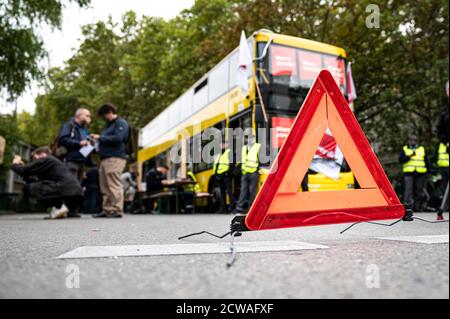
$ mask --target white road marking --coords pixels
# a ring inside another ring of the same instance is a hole
[[[445,234],[447,235],[435,235],[413,236],[409,236],[387,237],[378,237],[378,239],[390,240],[397,241],[402,241],[415,243],[432,244],[449,243],[449,234]]]
[[[229,241],[220,243],[184,244],[156,245],[130,245],[108,246],[86,246],[80,247],[56,257],[58,259],[86,258],[119,257],[142,256],[186,255],[197,254],[215,254],[230,253]],[[235,242],[235,248],[237,253],[260,252],[292,251],[303,250],[327,249],[327,246],[302,242],[296,241],[259,241],[257,242]]]

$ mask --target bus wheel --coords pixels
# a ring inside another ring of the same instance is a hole
[[[220,205],[221,193],[219,185],[214,180],[209,187],[209,192],[212,196],[210,197],[209,204],[209,212],[212,213],[217,213],[220,209]]]

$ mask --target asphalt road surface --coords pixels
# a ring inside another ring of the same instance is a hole
[[[378,239],[384,237],[434,235],[449,235],[449,224],[428,224],[417,221],[400,223],[391,228],[365,224],[361,224],[342,235],[338,233],[347,225],[338,225],[246,233],[235,241],[237,246],[241,242],[292,240],[327,246],[327,249],[252,253],[239,253],[233,267],[227,269],[228,254],[206,254],[167,256],[121,257],[78,259],[55,259],[60,255],[82,246],[141,245],[216,243],[221,240],[206,236],[177,241],[178,236],[205,229],[217,233],[227,232],[232,215],[156,215],[126,216],[122,219],[98,220],[85,215],[80,219],[71,219],[52,221],[43,219],[44,215],[0,215],[0,298],[449,298],[449,242],[429,244]],[[435,219],[433,214],[416,214],[421,217]]]

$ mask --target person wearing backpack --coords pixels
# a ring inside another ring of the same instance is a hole
[[[126,165],[128,156],[126,149],[130,136],[130,129],[127,121],[117,115],[117,109],[114,105],[107,103],[100,107],[97,113],[106,123],[106,128],[102,131],[100,135],[96,134],[90,134],[91,138],[99,142],[98,152],[101,160],[99,170],[100,188],[103,200],[103,211],[99,214],[93,216],[97,218],[121,218],[123,214],[124,198],[123,184],[121,178],[122,173]]]
[[[87,130],[87,125],[89,125],[91,121],[91,115],[90,111],[84,108],[79,108],[76,112],[74,117],[67,122],[63,124],[59,132],[57,144],[58,148],[59,158],[62,159],[69,170],[78,180],[81,183],[84,177],[84,169],[86,164],[90,161],[89,157],[84,157],[80,152],[81,148],[89,144],[89,134]]]

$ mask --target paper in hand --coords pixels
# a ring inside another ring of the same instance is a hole
[[[95,148],[95,147],[90,144],[89,144],[85,146],[81,148],[80,148],[79,152],[86,158],[90,155]]]

